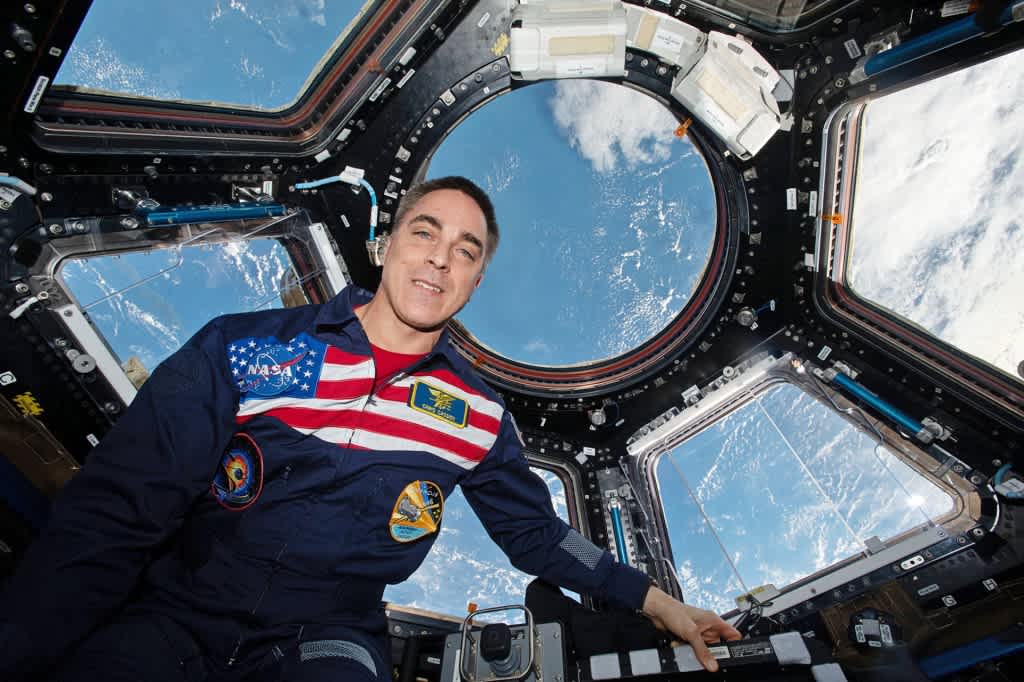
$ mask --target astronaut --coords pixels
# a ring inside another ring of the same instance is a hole
[[[154,372],[132,404],[56,501],[49,526],[28,552],[2,598],[0,617],[0,679],[117,680],[383,680],[392,676],[381,594],[387,584],[404,581],[421,563],[439,533],[445,500],[457,483],[491,537],[519,569],[559,585],[646,613],[657,626],[692,644],[705,668],[717,668],[705,644],[740,635],[715,614],[679,602],[651,584],[646,575],[615,560],[556,517],[546,485],[530,471],[514,421],[499,399],[448,342],[445,325],[468,302],[497,246],[499,234],[491,202],[483,191],[463,177],[425,182],[405,194],[384,252],[381,284],[374,296],[352,285],[323,305],[222,316],[210,322]]]

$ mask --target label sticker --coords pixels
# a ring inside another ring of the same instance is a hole
[[[24,416],[39,416],[43,414],[44,410],[30,391],[15,395],[14,402]]]
[[[932,584],[918,590],[919,596],[925,596],[939,590],[938,584]]]
[[[96,447],[100,441],[94,434],[90,433],[85,436],[87,441],[92,447]]]
[[[395,502],[389,525],[389,529],[392,539],[402,543],[411,542],[430,534],[436,533],[440,526],[443,514],[444,499],[440,489],[435,483],[428,481],[414,481],[406,486]]]
[[[48,84],[51,80],[46,76],[39,76],[25,104],[24,109],[25,113],[35,113]]]
[[[654,34],[651,44],[651,48],[656,48],[673,53],[678,53],[683,45],[682,37],[675,33],[664,29],[659,28]]]
[[[7,209],[20,196],[19,192],[10,187],[2,186],[0,189],[0,207]]]
[[[808,216],[813,217],[817,215],[818,209],[818,193],[816,190],[812,190],[809,195]]]
[[[863,55],[859,45],[855,39],[852,38],[844,42],[844,47],[849,55],[850,59],[857,59]]]
[[[797,210],[797,188],[788,188],[786,191],[786,202],[787,210]]]

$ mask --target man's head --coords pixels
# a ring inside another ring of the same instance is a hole
[[[386,305],[384,312],[390,311],[402,327],[420,332],[438,332],[467,302],[481,281],[484,270],[497,245],[499,234],[492,204],[484,191],[464,177],[446,177],[412,187],[403,198],[397,210],[395,224],[384,251],[382,279],[377,295]]]
[[[496,219],[493,205],[489,197],[484,190],[468,179],[460,176],[448,176],[416,184],[408,190],[399,203],[394,220],[395,229],[399,228],[413,206],[428,193],[439,190],[447,189],[459,191],[471,198],[478,206],[486,221],[487,237],[485,248],[484,268],[485,270],[497,248],[500,238],[499,228]]]

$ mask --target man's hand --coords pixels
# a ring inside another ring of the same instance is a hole
[[[657,628],[675,635],[691,645],[698,659],[707,671],[716,672],[719,665],[710,652],[707,645],[724,640],[741,640],[741,633],[723,620],[715,613],[681,603],[653,585],[647,593],[642,609],[644,614],[648,616]]]

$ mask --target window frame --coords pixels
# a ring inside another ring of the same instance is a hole
[[[847,284],[847,277],[852,249],[852,232],[857,227],[844,217],[852,217],[856,188],[864,113],[871,101],[1001,56],[1008,51],[1000,49],[981,58],[958,63],[952,68],[939,69],[922,78],[903,81],[841,104],[830,113],[822,130],[821,169],[814,258],[815,280],[813,298],[817,310],[829,321],[908,364],[921,367],[930,378],[951,390],[964,391],[996,408],[1012,420],[1024,420],[1024,381],[936,336],[910,320],[861,295]],[[823,216],[839,216],[836,222]]]
[[[275,239],[284,247],[308,299],[315,303],[325,301],[351,280],[344,262],[337,253],[323,224],[310,222],[308,214],[300,212],[260,221],[248,220],[191,224],[169,227],[145,227],[117,232],[103,231],[97,218],[72,220],[84,224],[87,229],[84,233],[46,243],[35,265],[30,269],[29,277],[42,291],[46,291],[56,326],[50,342],[55,344],[59,338],[70,339],[73,346],[96,360],[96,368],[125,406],[131,403],[137,391],[128,379],[111,347],[100,330],[83,310],[75,295],[64,282],[61,272],[68,259],[90,258],[187,246],[214,245],[242,240]]]
[[[833,411],[851,426],[878,442],[878,431],[884,438],[883,447],[913,470],[925,476],[953,499],[953,511],[928,523],[921,523],[883,542],[884,550],[875,553],[861,552],[821,569],[785,586],[777,586],[781,593],[765,611],[767,616],[783,611],[817,594],[823,594],[852,579],[867,574],[899,557],[919,551],[937,542],[967,530],[980,518],[980,497],[974,485],[959,475],[946,471],[944,479],[938,479],[929,473],[943,464],[880,420],[873,418],[828,385],[818,383],[811,388],[813,367],[805,363],[801,373],[793,363],[793,356],[787,353],[778,358],[770,356],[753,359],[743,373],[734,368],[727,370],[731,378],[721,377],[708,385],[703,400],[663,418],[651,431],[667,434],[660,438],[635,441],[629,452],[628,465],[631,475],[642,481],[646,491],[640,501],[654,523],[663,556],[652,557],[658,566],[656,576],[663,585],[673,585],[676,593],[683,596],[675,574],[675,563],[656,468],[662,455],[781,384],[790,384],[805,392],[824,408]],[[725,614],[728,618],[740,612],[735,610]],[[825,400],[826,395],[835,403],[834,407]],[[665,571],[665,562],[672,567]]]

